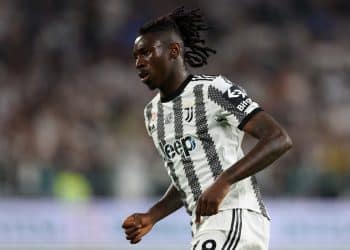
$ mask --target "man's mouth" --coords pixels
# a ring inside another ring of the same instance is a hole
[[[140,79],[143,81],[147,80],[149,77],[149,73],[146,71],[141,71],[139,74]]]

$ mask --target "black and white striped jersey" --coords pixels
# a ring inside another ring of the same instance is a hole
[[[148,134],[152,137],[155,145],[165,162],[165,166],[173,184],[180,192],[188,212],[192,213],[196,206],[196,202],[203,191],[211,185],[217,176],[244,156],[241,146],[244,133],[241,129],[252,116],[261,110],[258,104],[248,97],[246,91],[238,85],[231,82],[222,76],[190,75],[185,81],[175,95],[166,99],[161,99],[159,92],[145,108],[145,121]],[[267,216],[255,178],[252,176],[233,184],[230,191],[221,204],[220,210],[235,208],[247,208],[261,213]]]

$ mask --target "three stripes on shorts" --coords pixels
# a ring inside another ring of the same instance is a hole
[[[229,233],[225,242],[222,248],[222,250],[233,250],[236,248],[241,236],[242,224],[242,209],[233,209],[232,212],[232,219]]]

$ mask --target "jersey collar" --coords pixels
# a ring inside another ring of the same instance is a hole
[[[161,97],[161,102],[163,103],[168,102],[172,100],[181,94],[187,85],[191,80],[193,76],[192,74],[188,75],[187,77],[176,91],[175,91],[170,95],[165,97]]]

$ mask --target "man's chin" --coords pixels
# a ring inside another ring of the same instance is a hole
[[[147,85],[147,87],[151,90],[155,90],[156,88],[156,87],[151,85]]]
[[[141,81],[151,90],[152,90],[156,89],[156,86],[150,81],[146,81],[148,80],[144,81]]]

